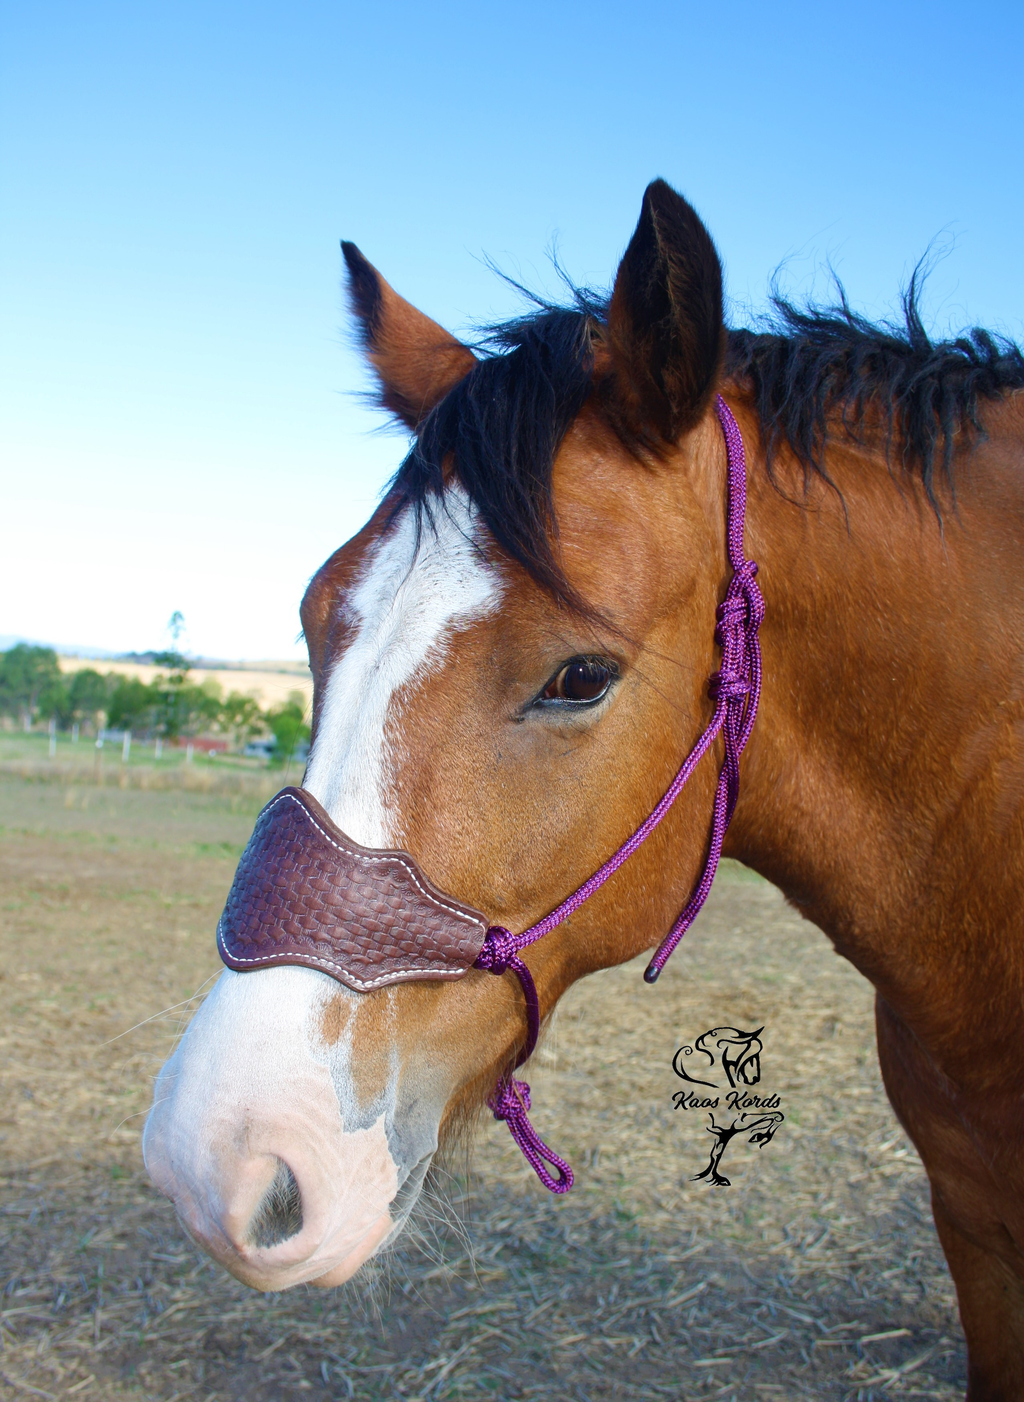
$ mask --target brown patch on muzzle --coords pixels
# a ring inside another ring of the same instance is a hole
[[[484,915],[435,889],[406,852],[364,848],[345,835],[311,794],[292,786],[283,790],[263,808],[241,859],[218,928],[218,947],[224,963],[240,972],[287,963],[319,969],[359,992],[411,979],[456,979],[467,973],[481,951],[489,923]]]

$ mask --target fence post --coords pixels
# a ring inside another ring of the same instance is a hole
[[[73,722],[71,737],[72,743],[78,743],[79,737],[79,722]]]
[[[186,763],[192,763],[194,751],[194,747],[191,741],[188,741],[186,748]]]
[[[124,731],[122,754],[122,762],[127,764],[130,754],[132,733],[130,729]]]
[[[49,721],[49,756],[51,759],[56,757],[56,717],[51,717]]]

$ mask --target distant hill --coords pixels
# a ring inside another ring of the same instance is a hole
[[[158,650],[120,653],[83,645],[64,645],[18,635],[0,635],[0,652],[22,643],[52,648],[60,657],[127,663],[143,666],[154,666]],[[303,660],[229,660],[187,656],[190,668],[203,671],[240,671],[256,673],[279,673],[304,678],[309,676],[308,665]]]
[[[76,656],[104,660],[115,660],[119,655],[111,651],[87,646],[55,644],[47,640],[42,640],[21,635],[0,635],[0,651],[5,651],[19,644],[27,644],[33,646],[49,647],[61,655]]]

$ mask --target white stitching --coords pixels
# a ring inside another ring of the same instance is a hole
[[[362,980],[337,961],[330,961],[298,952],[290,952],[264,955],[253,958],[238,956],[228,950],[220,921],[217,930],[217,942],[223,959],[229,968],[236,964],[256,964],[263,966],[274,960],[301,960],[304,964],[317,966],[338,980],[338,970],[345,975],[345,979],[351,979],[359,991],[366,991],[403,978],[423,978],[426,972],[439,973],[435,966],[430,966],[426,969],[400,969],[370,980]],[[451,972],[450,978],[454,979],[462,976],[469,971],[470,964]]]

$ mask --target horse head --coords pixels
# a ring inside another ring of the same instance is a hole
[[[726,457],[712,408],[724,349],[721,270],[712,241],[692,208],[662,181],[650,186],[608,302],[542,309],[505,329],[498,351],[483,354],[462,344],[397,295],[354,246],[345,244],[352,304],[384,406],[411,430],[414,445],[377,512],[314,576],[300,610],[315,685],[313,738],[303,789],[347,841],[369,853],[406,852],[431,885],[510,931],[525,930],[586,879],[651,810],[710,714],[706,682],[714,666],[713,616],[729,576],[724,507]],[[523,996],[517,982],[479,970],[353,988],[319,968],[282,965],[222,973],[159,1077],[143,1143],[149,1172],[195,1239],[239,1278],[260,1289],[342,1282],[403,1228],[439,1147],[477,1112],[525,1043]],[[661,938],[687,895],[704,855],[716,772],[703,770],[644,848],[588,903],[525,954],[544,1018],[578,977],[632,958]]]
[[[713,1059],[712,1046],[718,1053],[722,1068],[725,1072],[730,1086],[735,1087],[738,1081],[748,1085],[758,1084],[761,1076],[760,1054],[763,1049],[760,1033],[764,1030],[763,1026],[748,1032],[732,1027],[714,1028],[696,1040],[695,1046]]]

